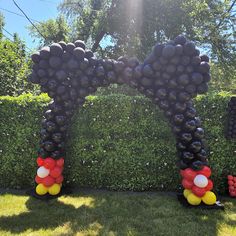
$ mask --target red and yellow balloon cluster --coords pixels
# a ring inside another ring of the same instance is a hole
[[[236,197],[236,177],[232,176],[233,175],[228,175],[228,181],[229,189],[229,193],[231,197]]]
[[[180,174],[183,177],[182,184],[184,188],[184,195],[190,205],[198,205],[202,202],[208,205],[212,205],[216,203],[216,195],[211,191],[213,187],[213,183],[209,178],[211,174],[211,170],[208,166],[204,166],[202,170],[196,171],[190,168],[184,169],[186,170],[181,170]]]
[[[56,195],[60,192],[63,179],[63,175],[62,174],[64,164],[64,160],[65,159],[61,158],[57,160],[52,159],[54,158],[48,157],[44,159],[40,157],[37,158],[37,163],[39,167],[37,171],[37,176],[36,174],[35,180],[38,185],[36,187],[36,193],[39,195],[44,195],[48,193],[51,195]]]

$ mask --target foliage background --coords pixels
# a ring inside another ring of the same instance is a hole
[[[138,191],[149,190],[179,190],[180,184],[179,171],[175,164],[176,160],[175,141],[171,132],[160,111],[147,99],[140,96],[112,95],[108,96],[89,96],[83,108],[79,108],[74,117],[68,138],[65,168],[66,185],[82,187],[105,188],[115,190],[134,190]],[[49,101],[48,97],[44,95],[37,96],[23,95],[16,98],[0,97],[0,128],[1,132],[0,153],[0,186],[6,188],[24,188],[33,186],[36,169],[36,157],[39,139],[40,122],[43,110]],[[216,190],[221,193],[225,193],[227,186],[226,180],[227,174],[236,174],[236,142],[224,139],[224,127],[226,123],[227,105],[231,95],[227,93],[214,93],[206,96],[200,96],[195,99],[196,108],[202,120],[206,133],[207,148],[209,153],[209,162],[213,170],[213,178]]]

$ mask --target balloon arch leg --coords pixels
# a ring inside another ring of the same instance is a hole
[[[37,161],[38,168],[35,180],[37,184],[35,191],[37,195],[52,195],[56,196],[60,193],[63,180],[62,174],[64,165],[66,133],[75,109],[79,105],[83,104],[86,96],[96,91],[97,87],[103,87],[113,83],[126,84],[136,89],[148,97],[164,111],[165,116],[169,122],[176,139],[176,145],[178,157],[178,162],[184,190],[184,195],[189,205],[214,205],[217,199],[212,191],[213,183],[210,178],[211,170],[208,165],[207,154],[203,145],[204,132],[192,101],[195,96],[207,92],[208,88],[207,84],[210,80],[210,72],[209,59],[206,55],[202,55],[192,42],[188,41],[185,37],[180,35],[165,44],[156,44],[151,53],[142,64],[135,58],[121,57],[117,60],[107,59],[96,59],[91,50],[86,50],[84,42],[79,40],[72,43],[59,42],[43,48],[38,52],[32,55],[33,69],[29,79],[32,83],[41,85],[42,92],[46,92],[52,99],[42,121],[41,138]]]

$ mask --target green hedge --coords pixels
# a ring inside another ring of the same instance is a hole
[[[108,96],[89,97],[84,107],[77,111],[70,130],[67,145],[67,153],[65,167],[66,184],[81,187],[107,188],[117,190],[146,190],[150,189],[161,190],[178,190],[180,183],[179,172],[176,166],[176,157],[175,142],[167,123],[164,119],[162,114],[148,99],[141,97],[132,97],[121,95],[112,95]],[[0,149],[0,187],[19,188],[26,188],[34,185],[34,178],[37,166],[35,160],[38,147],[40,124],[43,111],[50,99],[44,95],[36,97],[29,95],[23,95],[17,98],[9,97],[0,97],[0,130],[1,134]],[[226,188],[226,175],[230,173],[236,173],[236,142],[225,140],[224,135],[224,127],[226,119],[226,112],[227,104],[230,98],[230,94],[213,94],[205,96],[199,96],[195,101],[198,112],[203,122],[207,137],[207,142],[210,155],[210,164],[213,170],[213,178],[217,192],[225,193]]]

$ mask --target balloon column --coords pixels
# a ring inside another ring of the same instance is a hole
[[[63,179],[62,172],[64,163],[64,159],[62,158],[61,158],[57,160],[52,159],[54,158],[48,157],[44,159],[40,157],[37,158],[37,163],[39,167],[37,171],[37,174],[35,178],[36,183],[38,184],[36,188],[36,193],[40,195],[44,195],[44,194],[48,193],[51,195],[55,195],[59,194],[61,187],[61,186]]]
[[[206,204],[212,204],[216,203],[216,196],[210,191],[214,185],[210,179],[211,171],[208,166],[207,155],[203,145],[204,132],[192,101],[195,96],[207,92],[208,88],[207,84],[210,80],[210,72],[209,59],[206,55],[202,55],[192,42],[188,41],[184,36],[180,35],[165,44],[156,44],[151,53],[142,64],[135,58],[121,57],[117,60],[107,59],[96,59],[91,51],[85,49],[85,44],[79,40],[72,43],[59,42],[43,48],[31,56],[34,63],[32,73],[28,79],[32,82],[41,85],[42,92],[46,92],[52,99],[42,121],[41,139],[37,162],[39,167],[36,178],[37,185],[36,190],[37,194],[42,195],[48,193],[54,195],[59,194],[63,178],[62,174],[65,152],[66,131],[76,107],[83,104],[87,95],[96,91],[97,87],[106,86],[113,83],[126,84],[136,89],[148,97],[163,110],[166,117],[169,121],[176,139],[176,145],[179,158],[178,162],[183,180],[184,193],[190,205],[198,205],[202,201]]]
[[[235,139],[236,137],[236,97],[232,97],[229,103],[228,104],[228,114],[229,112],[228,119],[228,125],[226,133],[226,137],[230,139]]]
[[[184,196],[191,205],[198,205],[202,202],[208,205],[214,205],[216,201],[216,197],[214,193],[210,191],[213,187],[213,183],[209,178],[211,174],[211,170],[208,166],[204,166],[201,170],[195,171],[190,168],[184,169],[186,170],[181,170],[181,176],[183,177],[182,184],[185,189],[184,190]]]
[[[232,197],[236,197],[236,176],[228,175],[227,177],[228,179],[229,193],[230,196]]]

